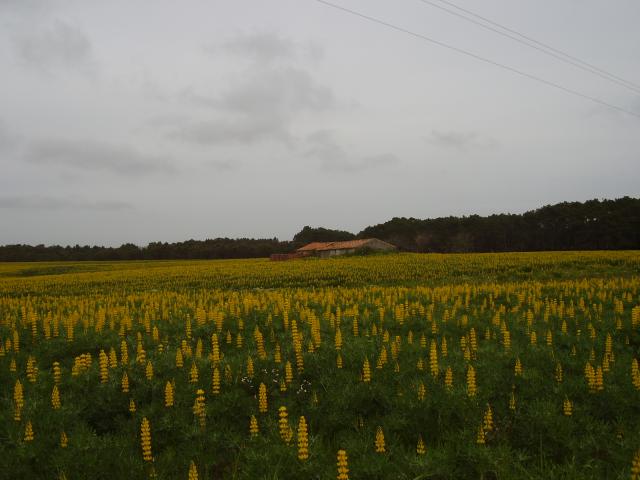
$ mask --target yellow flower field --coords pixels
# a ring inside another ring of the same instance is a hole
[[[640,252],[553,252],[545,253],[454,255],[401,254],[275,262],[265,260],[0,264],[0,478],[207,478],[337,478],[341,479],[388,478],[640,478]]]

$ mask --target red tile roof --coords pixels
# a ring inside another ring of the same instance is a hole
[[[336,242],[332,242],[323,247],[317,249],[319,250],[334,250],[351,249],[355,249],[360,248],[367,244],[371,239],[359,239],[361,240],[356,240]]]
[[[357,240],[344,241],[336,242],[313,242],[298,249],[297,251],[321,251],[332,250],[355,249],[362,248],[373,239],[359,239]]]
[[[329,245],[335,242],[312,242],[296,250],[299,251],[311,251],[318,250]]]

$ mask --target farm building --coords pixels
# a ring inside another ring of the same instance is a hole
[[[391,244],[374,238],[335,242],[313,242],[298,249],[296,252],[305,255],[310,255],[319,256],[324,258],[334,256],[352,253],[362,249],[369,249],[377,251],[391,251],[396,250],[395,246]]]

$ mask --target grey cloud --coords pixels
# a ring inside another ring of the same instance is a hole
[[[191,88],[185,89],[180,95],[182,99],[192,105],[244,115],[258,115],[262,116],[273,115],[289,116],[304,111],[320,111],[329,109],[335,106],[335,98],[331,89],[317,84],[309,72],[295,67],[286,67],[253,69],[249,75],[248,79],[233,86],[215,97],[198,94]]]
[[[116,174],[133,175],[141,175],[157,172],[171,172],[175,170],[171,165],[167,157],[144,154],[131,147],[91,141],[76,141],[56,139],[36,142],[28,148],[25,159],[31,163],[56,167],[64,167],[92,172],[105,171]]]
[[[348,154],[335,138],[333,132],[329,130],[320,130],[308,135],[307,140],[309,147],[305,154],[306,157],[313,158],[320,161],[322,168],[329,171],[352,172],[364,171],[398,163],[399,159],[394,155],[390,153],[386,153],[364,156],[355,156]]]
[[[255,32],[255,33],[239,35],[223,44],[222,47],[225,51],[250,58],[257,61],[270,62],[279,59],[288,59],[294,57],[296,53],[296,46],[291,39],[285,38],[274,32]],[[215,46],[207,50],[215,52]]]
[[[475,148],[483,148],[481,149],[493,148],[497,146],[497,140],[486,138],[475,132],[460,132],[452,131],[442,132],[433,130],[427,140],[431,143],[439,147],[451,149],[464,150]]]
[[[59,67],[89,71],[93,68],[92,51],[91,43],[85,34],[80,29],[65,22],[59,20],[54,22],[51,28],[28,35],[22,35],[15,39],[14,45],[17,55],[25,64],[37,69],[44,70]]]
[[[240,81],[236,81],[216,95],[198,93],[193,87],[181,91],[180,99],[190,105],[206,109],[208,118],[198,120],[176,122],[175,127],[168,127],[167,134],[169,138],[205,145],[236,143],[248,145],[267,140],[271,140],[291,146],[294,136],[291,131],[291,126],[305,114],[326,111],[335,107],[336,102],[331,88],[318,84],[310,72],[294,63],[301,57],[316,59],[322,55],[322,50],[312,44],[302,46],[290,39],[272,32],[239,35],[217,47],[213,47],[210,51],[222,50],[232,54],[242,56],[254,61],[243,73]]]
[[[273,139],[286,143],[290,143],[290,136],[281,119],[256,117],[244,117],[231,121],[217,120],[188,123],[173,129],[168,134],[169,138],[180,140],[201,145],[208,145],[228,143],[252,144],[268,139]]]
[[[285,67],[256,73],[246,82],[230,89],[223,94],[217,104],[221,107],[236,112],[247,114],[263,114],[286,113],[291,114],[306,110],[314,111],[327,109],[334,104],[334,98],[331,89],[318,85],[308,72],[294,67]]]
[[[77,209],[107,211],[133,209],[132,205],[126,202],[116,201],[90,201],[84,198],[72,197],[54,197],[48,196],[34,195],[32,196],[0,196],[0,208],[5,209],[51,210],[70,209]]]
[[[199,95],[191,90],[184,91],[181,97],[191,104],[199,105],[221,115],[207,121],[191,122],[170,130],[168,137],[206,145],[231,142],[235,143],[250,144],[269,139],[289,144],[293,136],[290,131],[292,124],[299,115],[309,112],[317,112],[330,109],[336,104],[331,89],[318,85],[308,72],[294,67],[255,69],[247,80],[225,91],[219,97],[208,97]]]
[[[249,33],[241,33],[221,44],[205,47],[205,51],[212,54],[216,54],[220,51],[251,60],[257,63],[272,63],[278,61],[292,61],[305,60],[318,61],[324,57],[324,49],[319,45],[312,42],[300,43],[271,31],[258,31]]]

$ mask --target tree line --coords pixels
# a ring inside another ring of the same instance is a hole
[[[394,244],[404,250],[419,252],[493,252],[520,251],[581,250],[605,250],[640,249],[640,199],[624,197],[616,200],[591,200],[584,202],[566,202],[547,206],[520,214],[499,214],[482,217],[478,215],[421,220],[413,218],[395,218],[385,223],[365,228],[358,236],[363,238],[372,237],[379,238]]]
[[[295,235],[292,241],[281,241],[277,239],[221,238],[202,240],[189,240],[175,243],[153,242],[145,246],[139,246],[129,243],[116,247],[93,246],[25,245],[21,244],[0,246],[0,261],[66,261],[205,259],[258,258],[275,253],[286,253],[313,241],[338,241],[373,237],[392,243],[404,251],[421,252],[496,252],[519,251],[624,249],[640,249],[640,199],[625,197],[615,200],[591,200],[584,202],[565,202],[547,206],[520,214],[501,214],[486,216],[445,217],[425,220],[397,217],[384,223],[368,227],[357,234],[339,230],[305,227]]]

